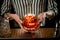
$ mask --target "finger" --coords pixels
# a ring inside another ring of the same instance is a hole
[[[23,22],[20,18],[20,22],[22,25]]]
[[[20,24],[21,30],[25,32],[28,32],[26,29],[25,30],[22,24]]]
[[[42,19],[44,14],[42,13],[38,15],[38,19]]]
[[[19,26],[20,26],[22,31],[27,32],[29,32],[25,29],[24,28],[24,27],[20,22]]]
[[[40,13],[38,16],[38,24],[39,24],[43,21],[44,15],[44,13]]]

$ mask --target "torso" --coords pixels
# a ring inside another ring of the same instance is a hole
[[[37,15],[45,10],[46,2],[45,0],[12,0],[15,10],[16,13],[22,18],[23,18],[25,14],[32,13],[36,15],[37,17]]]

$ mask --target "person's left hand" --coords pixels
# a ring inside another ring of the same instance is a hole
[[[40,13],[37,18],[38,18],[38,24],[39,24],[43,21],[44,13]]]

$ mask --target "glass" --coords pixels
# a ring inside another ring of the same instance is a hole
[[[9,20],[5,18],[1,17],[0,18],[0,37],[4,38],[9,37],[10,37],[11,31],[10,32]]]
[[[24,16],[23,21],[23,28],[28,31],[34,31],[38,29],[38,21],[37,17],[33,14],[28,14]]]

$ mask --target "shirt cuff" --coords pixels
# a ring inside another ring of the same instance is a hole
[[[4,18],[9,19],[9,18],[8,14],[10,13],[5,13],[4,16]]]
[[[46,12],[46,14],[51,16],[55,16],[54,11],[52,10],[50,10]]]

